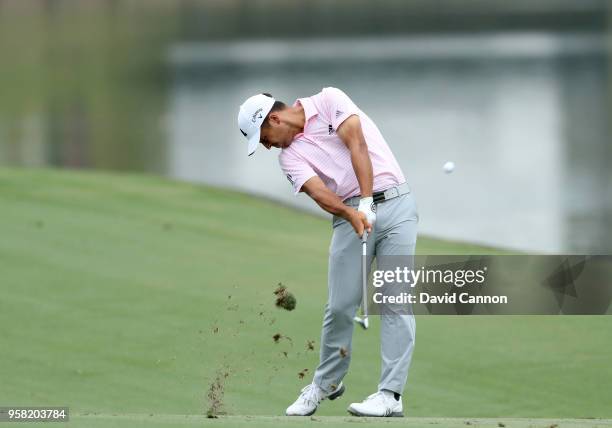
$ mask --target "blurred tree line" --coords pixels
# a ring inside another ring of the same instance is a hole
[[[176,41],[282,37],[347,37],[359,35],[390,35],[407,33],[554,29],[565,31],[603,31],[607,28],[610,6],[607,0],[515,0],[511,2],[499,0],[390,0],[373,2],[369,0],[0,0],[0,163],[35,164],[59,164],[64,166],[146,170],[159,167],[163,161],[166,124],[164,113],[171,78],[166,59],[167,47]]]
[[[0,0],[0,162],[37,165],[50,163],[76,167],[95,167],[125,169],[141,168],[155,163],[163,143],[163,111],[168,83],[164,47],[177,36],[178,3],[159,0],[135,1]]]

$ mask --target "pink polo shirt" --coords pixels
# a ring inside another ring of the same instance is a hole
[[[342,122],[352,115],[358,115],[367,146],[373,169],[373,190],[378,192],[405,182],[403,174],[392,152],[375,124],[365,113],[360,110],[344,92],[330,86],[314,96],[298,99],[294,105],[301,104],[305,113],[305,124],[303,132],[296,135],[291,145],[280,152],[279,161],[282,170],[292,184],[296,194],[301,191],[302,186],[307,180],[316,175],[322,179],[326,186],[343,200],[360,194],[360,188],[352,164],[349,150],[335,132]]]

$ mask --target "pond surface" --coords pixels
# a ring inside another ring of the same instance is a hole
[[[259,149],[250,159],[244,155],[245,143],[235,126],[235,113],[244,98],[258,92],[268,92],[288,103],[317,92],[326,85],[342,88],[377,123],[391,147],[417,197],[421,218],[420,231],[429,235],[538,252],[604,252],[612,249],[610,143],[608,126],[609,110],[609,72],[600,39],[590,35],[523,34],[487,37],[392,39],[235,43],[230,45],[196,44],[175,46],[169,54],[176,71],[168,114],[170,126],[167,172],[171,176],[249,191],[320,213],[320,209],[306,196],[295,197],[278,167],[276,150]],[[453,174],[445,174],[441,167],[449,159],[457,164]]]
[[[456,36],[275,41],[256,40],[212,43],[179,43],[158,34],[175,31],[159,24],[157,32],[115,19],[111,33],[83,32],[84,42],[60,35],[63,22],[54,18],[30,26],[14,21],[30,38],[4,38],[0,44],[3,67],[0,74],[0,165],[53,166],[141,171],[250,192],[321,214],[321,210],[303,194],[296,198],[277,164],[277,153],[260,148],[252,158],[245,156],[245,143],[236,126],[237,108],[245,98],[259,92],[269,92],[288,103],[332,85],[343,89],[378,125],[395,154],[416,197],[420,213],[420,232],[434,236],[536,252],[609,253],[612,249],[612,144],[610,140],[610,72],[603,37],[596,34],[515,33]],[[449,160],[457,164],[453,174],[445,174],[441,167]],[[18,49],[15,40],[29,49]]]

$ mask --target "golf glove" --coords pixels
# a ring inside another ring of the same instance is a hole
[[[358,211],[364,213],[369,223],[373,227],[376,220],[376,206],[373,201],[373,197],[365,197],[360,199]]]

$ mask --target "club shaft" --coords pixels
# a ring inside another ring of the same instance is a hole
[[[362,288],[363,286],[362,293],[362,301],[363,317],[365,320],[368,316],[367,299],[368,299],[367,288],[367,239],[368,235],[365,230],[362,239]]]

